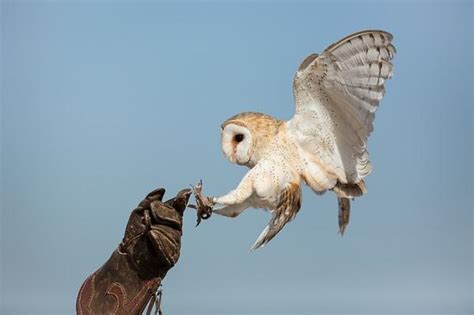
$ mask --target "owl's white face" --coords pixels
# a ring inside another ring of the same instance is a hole
[[[231,163],[236,163],[240,165],[245,165],[249,163],[252,157],[253,151],[253,138],[252,134],[249,129],[244,126],[231,123],[226,125],[221,132],[222,150]]]

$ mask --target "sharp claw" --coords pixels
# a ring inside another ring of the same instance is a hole
[[[190,207],[196,209],[197,211],[197,222],[196,226],[198,226],[203,218],[204,220],[208,219],[212,214],[212,208],[213,206],[212,201],[210,198],[202,196],[202,180],[200,180],[197,185],[191,187],[195,196],[196,201],[196,205],[190,205]]]

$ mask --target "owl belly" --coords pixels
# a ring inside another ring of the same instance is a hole
[[[283,185],[279,182],[283,181],[281,172],[275,172],[273,168],[270,163],[262,168],[254,180],[254,193],[253,197],[251,201],[252,205],[256,208],[273,209],[278,205],[278,199],[280,188]]]
[[[323,194],[326,190],[331,189],[336,185],[337,181],[337,177],[329,172],[329,170],[325,169],[324,166],[311,155],[303,151],[305,150],[299,149],[300,157],[300,165],[301,175],[306,184],[315,192],[318,194]]]
[[[261,160],[253,170],[253,185],[254,193],[250,202],[254,208],[275,209],[278,205],[281,193],[289,183],[294,182],[299,183],[300,179],[300,175],[295,169],[288,159],[288,155],[283,151],[281,146],[269,146],[271,149],[271,154],[266,154],[265,158]]]
[[[277,195],[273,198],[262,198],[255,195],[253,196],[252,196],[249,203],[252,208],[261,209],[263,209],[270,212],[278,206],[277,199]]]

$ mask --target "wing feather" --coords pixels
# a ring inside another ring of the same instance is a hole
[[[385,31],[370,30],[352,34],[331,45],[319,56],[315,54],[308,56],[299,67],[294,80],[294,93],[296,109],[295,115],[288,123],[290,131],[305,151],[311,154],[321,162],[330,167],[331,173],[336,175],[341,183],[357,183],[371,172],[371,167],[367,150],[367,140],[373,129],[374,114],[385,93],[385,82],[392,77],[393,67],[391,62],[397,51],[392,44],[393,36]]]
[[[272,218],[269,223],[256,240],[251,249],[254,250],[265,245],[278,234],[281,229],[290,221],[294,219],[301,206],[301,190],[299,184],[295,183],[289,183],[281,193],[277,208],[271,211],[272,213]]]

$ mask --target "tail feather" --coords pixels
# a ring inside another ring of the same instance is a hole
[[[346,198],[338,198],[339,214],[338,213],[339,232],[341,236],[344,234],[346,227],[349,222],[350,216],[350,199]]]

